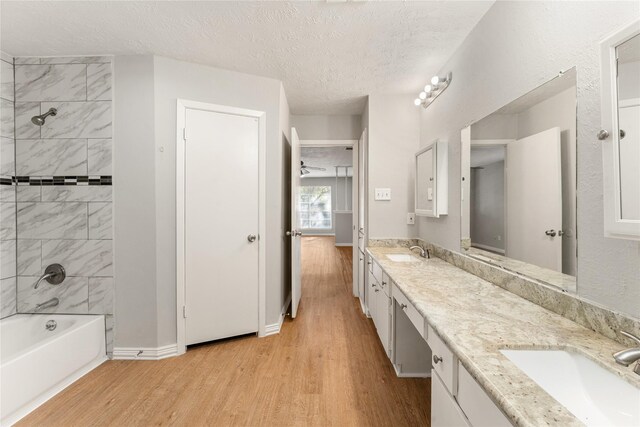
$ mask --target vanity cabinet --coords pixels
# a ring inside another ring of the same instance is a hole
[[[364,252],[359,247],[358,252],[358,288],[358,297],[360,301],[361,307],[364,313],[366,313],[365,297],[366,287],[366,258]]]
[[[427,340],[432,352],[432,404],[431,427],[460,426],[483,427],[501,427],[511,426],[510,422],[459,361],[452,351],[436,333],[431,326],[427,326]]]
[[[391,315],[391,289],[390,282],[387,276],[376,262],[372,260],[371,268],[369,275],[369,289],[368,310],[376,328],[377,332],[387,356],[391,358],[391,337],[390,333]]]

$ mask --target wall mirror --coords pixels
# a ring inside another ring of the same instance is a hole
[[[421,216],[437,217],[448,214],[448,145],[446,141],[437,140],[415,154],[415,214]]]
[[[461,247],[463,252],[471,256],[572,293],[576,293],[577,251],[576,220],[576,71],[573,67],[461,131],[462,153],[461,157],[462,201]]]
[[[638,20],[614,34],[601,43],[602,115],[602,129],[597,136],[602,141],[603,151],[605,236],[619,238],[640,239],[640,20]]]

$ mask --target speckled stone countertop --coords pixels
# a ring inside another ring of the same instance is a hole
[[[583,425],[580,421],[504,356],[499,350],[507,348],[525,349],[552,348],[578,352],[598,363],[639,388],[640,380],[631,370],[615,363],[611,353],[623,349],[622,345],[454,266],[438,258],[423,260],[416,256],[416,262],[394,262],[385,256],[391,253],[411,253],[406,247],[368,247],[367,251],[411,302],[470,373],[516,426],[566,426]]]

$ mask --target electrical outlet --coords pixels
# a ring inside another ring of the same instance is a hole
[[[497,240],[500,241],[502,240],[502,236],[501,235],[497,235]]]
[[[375,200],[380,201],[390,201],[391,199],[391,189],[389,188],[376,188],[375,191]]]
[[[410,225],[414,225],[415,223],[415,214],[413,213],[408,213],[407,216],[407,224]]]

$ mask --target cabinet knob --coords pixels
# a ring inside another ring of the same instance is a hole
[[[407,307],[407,305],[403,303],[400,304],[401,308],[401,309],[405,310]]]
[[[376,294],[378,291],[379,293],[379,289],[375,289]]]
[[[438,364],[438,363],[443,361],[442,357],[438,356],[434,354],[433,356],[433,360],[434,364]]]
[[[606,140],[609,136],[609,132],[607,130],[603,129],[597,133],[597,138],[602,141],[602,140]]]

